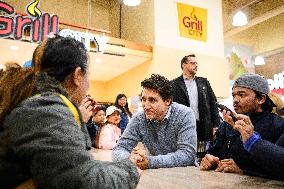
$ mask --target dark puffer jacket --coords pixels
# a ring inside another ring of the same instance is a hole
[[[236,163],[244,172],[245,174],[259,176],[270,177],[268,172],[262,167],[258,165],[257,159],[243,148],[243,143],[240,138],[240,133],[232,128],[227,122],[223,122],[220,126],[216,133],[216,138],[208,152],[208,153],[220,158],[220,160],[225,159],[232,158]],[[269,112],[263,112],[259,113],[250,114],[249,116],[254,126],[254,130],[258,132],[264,140],[268,141],[272,143],[276,143],[284,131],[284,119],[276,115]]]
[[[281,137],[277,140],[276,144],[274,144],[266,140],[261,140],[254,144],[250,152],[251,157],[252,157],[258,166],[262,167],[270,178],[277,179],[284,181],[284,133],[283,131]]]

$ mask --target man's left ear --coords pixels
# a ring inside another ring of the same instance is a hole
[[[73,81],[76,86],[79,86],[81,82],[83,75],[82,69],[79,67],[77,67],[74,72],[73,75]]]
[[[267,98],[268,97],[264,94],[260,96],[262,97],[260,98],[259,99],[259,104],[264,104]]]

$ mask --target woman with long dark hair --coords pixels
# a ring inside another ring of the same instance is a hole
[[[13,188],[18,186],[24,188],[112,188],[135,188],[138,182],[138,174],[137,170],[132,162],[128,160],[117,163],[96,161],[92,155],[87,151],[91,143],[87,130],[84,124],[78,107],[87,93],[89,86],[88,59],[87,51],[82,43],[70,38],[64,38],[59,36],[55,36],[40,44],[34,52],[33,61],[33,68],[29,69],[24,69],[20,67],[14,68],[9,67],[1,74],[0,81],[0,125],[3,129],[0,133],[0,188]]]
[[[115,106],[121,110],[120,116],[121,118],[121,120],[119,124],[119,128],[121,129],[121,133],[123,133],[129,121],[132,116],[132,114],[129,109],[126,95],[121,93],[122,94],[118,94],[115,101]]]

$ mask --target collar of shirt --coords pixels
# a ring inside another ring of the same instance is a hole
[[[164,120],[160,121],[153,120],[153,121],[147,119],[147,121],[151,123],[151,122],[155,124],[156,122],[156,124],[159,123],[163,122],[163,121],[167,121],[171,114],[172,105],[170,105],[168,109],[167,113],[163,119]]]
[[[194,77],[192,79],[188,79],[185,75],[183,75],[183,79],[186,80],[195,80],[196,76],[192,76]]]
[[[167,113],[163,120],[167,120],[170,116],[172,107],[171,106],[173,105],[170,105],[168,109]]]

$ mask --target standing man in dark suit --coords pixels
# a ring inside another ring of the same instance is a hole
[[[197,156],[201,159],[205,154],[205,152],[213,136],[213,129],[219,126],[220,122],[220,118],[218,113],[218,109],[216,105],[216,97],[210,85],[209,81],[205,78],[196,76],[198,65],[196,58],[194,54],[190,54],[190,55],[183,57],[181,61],[181,68],[183,72],[182,75],[172,81],[173,88],[174,90],[173,101],[184,105],[192,108],[195,113],[198,143],[197,150]]]

